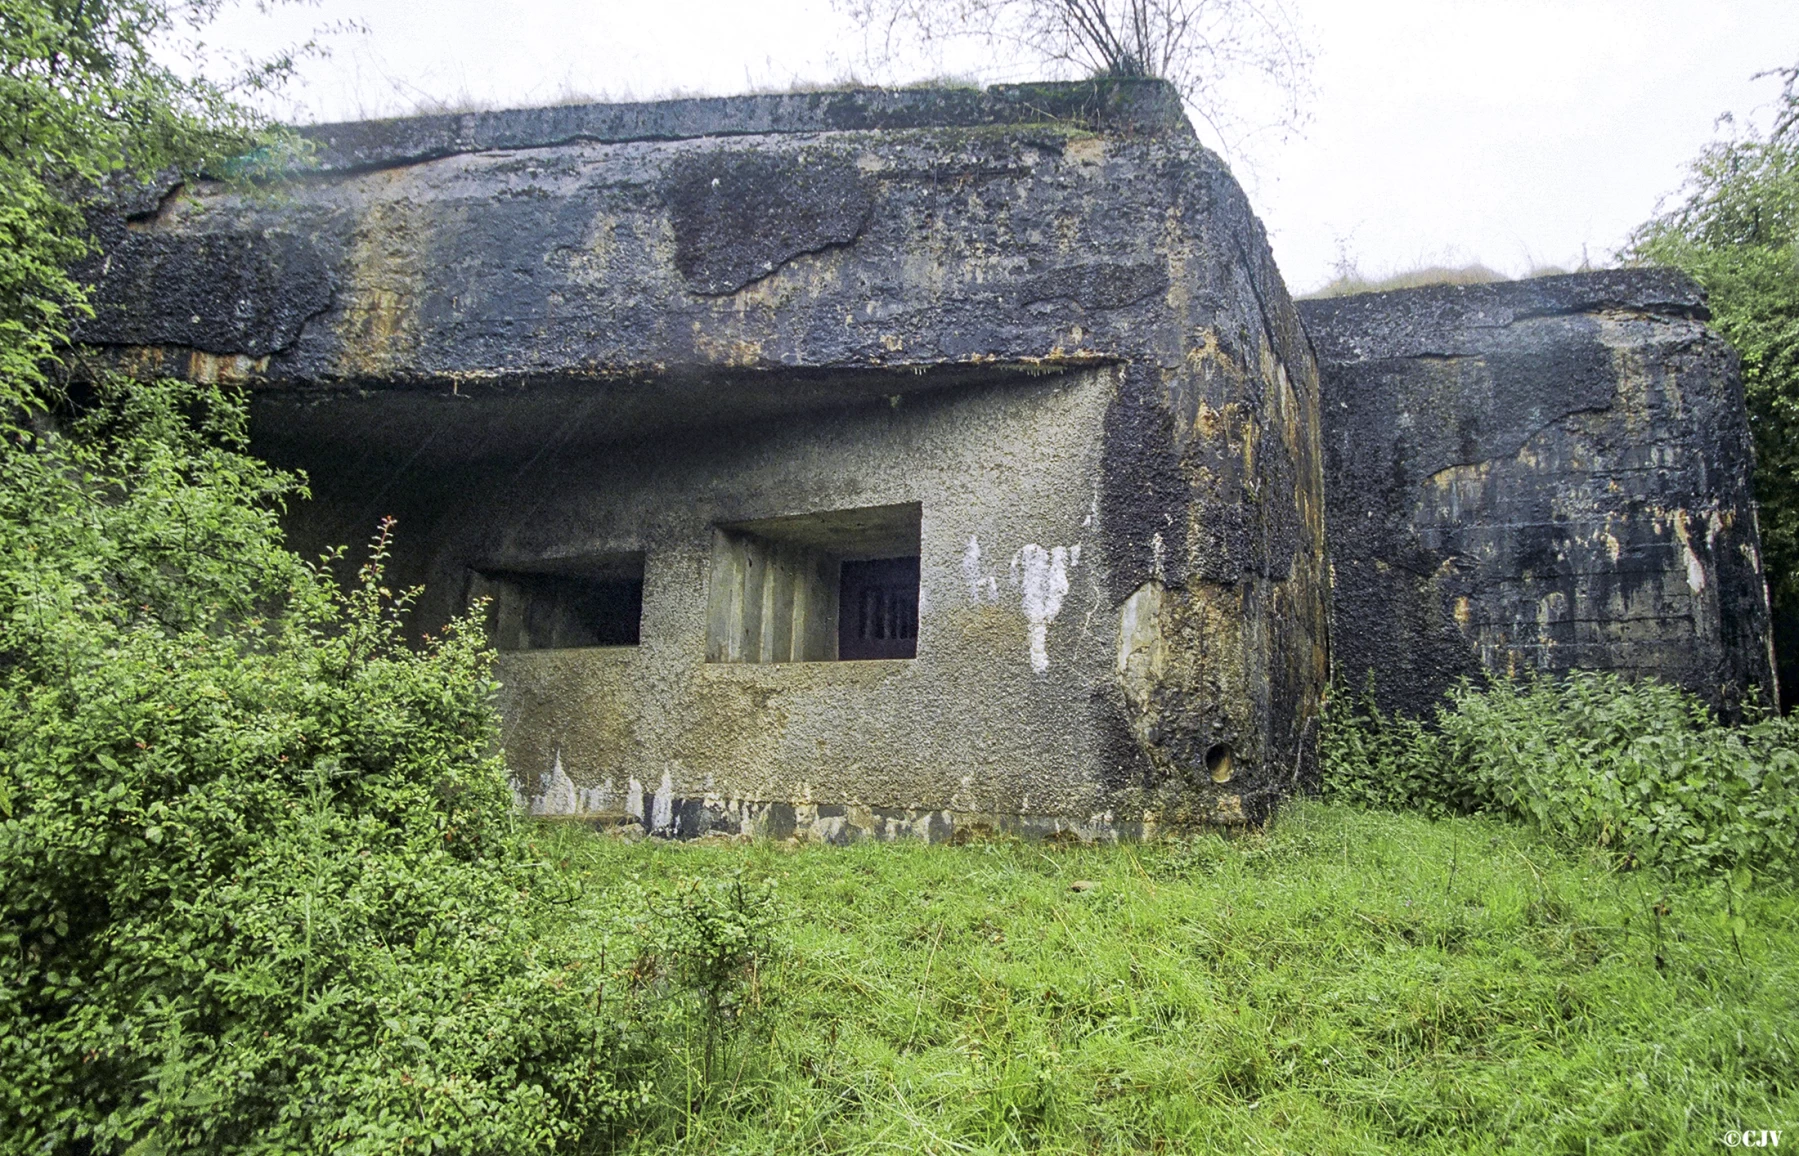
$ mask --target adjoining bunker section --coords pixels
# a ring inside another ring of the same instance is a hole
[[[1736,354],[1703,324],[1708,315],[1698,286],[1678,273],[1651,269],[1579,274],[1488,285],[1435,287],[1299,303],[1319,360],[1325,405],[1326,487],[1334,582],[1333,655],[1347,681],[1357,687],[1372,674],[1382,707],[1422,715],[1462,676],[1594,669],[1677,682],[1732,713],[1752,689],[1768,704],[1774,689],[1768,610],[1750,480],[1752,460]]]
[[[1252,821],[1313,773],[1317,711],[1328,675],[1323,481],[1316,365],[1258,224],[1222,163],[1196,143],[1170,88],[1154,81],[909,93],[848,92],[527,111],[315,128],[322,165],[258,196],[205,185],[146,200],[103,228],[114,240],[85,338],[131,368],[247,383],[259,451],[310,473],[314,496],[289,518],[300,549],[365,538],[383,514],[400,518],[394,579],[427,584],[415,625],[428,632],[471,605],[484,605],[499,658],[505,755],[530,810],[685,837],[716,831],[829,839],[950,836],[969,827],[1116,839],[1192,824]]]

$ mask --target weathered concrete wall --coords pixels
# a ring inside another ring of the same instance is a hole
[[[1453,680],[1464,675],[1595,669],[1657,677],[1688,686],[1730,710],[1752,686],[1770,702],[1769,620],[1749,478],[1752,461],[1735,353],[1703,324],[1707,312],[1698,286],[1669,270],[1637,270],[1562,276],[1490,285],[1427,288],[1299,303],[1320,362],[1325,408],[1327,500],[1334,580],[1334,658],[1351,683],[1374,674],[1379,700],[1387,708],[1425,713]]]
[[[943,392],[816,417],[803,425],[781,422],[682,433],[657,442],[463,477],[471,499],[433,533],[424,579],[437,600],[428,616],[454,609],[464,574],[482,562],[581,550],[643,549],[647,563],[640,646],[502,654],[507,758],[551,808],[561,775],[578,787],[579,808],[692,831],[795,822],[769,803],[822,805],[850,825],[873,832],[876,816],[951,828],[957,821],[1096,834],[1136,832],[1155,801],[1141,792],[1146,760],[1117,728],[1116,610],[1107,592],[1107,545],[1095,524],[1105,414],[1117,394],[1118,372],[1103,369],[1021,383]],[[918,658],[855,662],[707,661],[708,607],[718,561],[715,526],[791,512],[801,502],[826,511],[916,502],[923,507]]]
[[[319,128],[324,166],[256,196],[205,185],[172,192],[109,224],[97,316],[82,336],[136,370],[244,380],[255,392],[256,444],[275,460],[311,469],[318,499],[295,517],[302,541],[358,540],[387,511],[402,516],[400,576],[430,580],[427,629],[460,600],[470,562],[509,566],[592,548],[645,552],[643,641],[635,651],[508,655],[508,753],[539,793],[561,759],[554,798],[618,799],[634,777],[653,798],[666,769],[671,797],[850,807],[1073,820],[1088,830],[1255,816],[1308,772],[1327,660],[1322,473],[1315,365],[1262,233],[1228,171],[1194,140],[1165,85],[1120,83],[945,93],[855,93],[553,110]],[[889,502],[922,503],[925,547],[918,659],[867,663],[707,664],[703,615],[714,524]]]

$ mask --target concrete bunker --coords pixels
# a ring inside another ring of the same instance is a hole
[[[1108,838],[1255,819],[1311,776],[1332,649],[1352,681],[1373,673],[1384,706],[1421,713],[1461,674],[1594,668],[1666,677],[1731,708],[1772,678],[1740,381],[1692,283],[1663,271],[1629,271],[1291,303],[1244,195],[1160,82],[1111,81],[936,92],[852,91],[484,113],[312,127],[319,163],[267,197],[210,184],[147,190],[97,222],[107,252],[82,338],[128,371],[241,382],[251,391],[254,448],[311,476],[313,496],[288,517],[301,550],[361,540],[383,515],[399,516],[394,579],[426,585],[414,626],[429,632],[484,599],[498,657],[505,757],[530,810],[685,837],[715,831],[840,840],[989,829]]]
[[[254,447],[276,462],[309,471],[314,496],[288,519],[300,549],[361,540],[384,514],[399,518],[394,579],[426,585],[414,626],[428,632],[484,597],[498,650],[505,757],[531,810],[688,836],[716,830],[814,838],[945,837],[961,826],[1103,839],[1258,816],[1311,773],[1328,662],[1318,386],[1310,349],[1257,222],[1223,164],[1197,144],[1167,85],[1125,81],[936,92],[853,91],[473,114],[311,128],[319,163],[267,198],[202,183],[122,209],[86,339],[132,371],[243,381],[251,392]]]

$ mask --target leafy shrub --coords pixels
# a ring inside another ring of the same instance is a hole
[[[86,412],[62,430],[13,431],[0,450],[0,1123],[6,1151],[546,1151],[596,1133],[642,1095],[626,1082],[600,969],[554,934],[561,885],[530,848],[497,759],[488,662],[479,633],[460,622],[416,651],[404,645],[398,619],[409,598],[382,585],[387,528],[348,593],[280,547],[274,505],[296,482],[241,453],[245,410],[231,395],[203,386],[103,383]]]
[[[283,547],[276,513],[299,482],[246,455],[241,401],[218,388],[73,373],[72,328],[91,312],[76,265],[99,257],[88,233],[89,196],[163,173],[251,176],[282,161],[284,140],[234,98],[287,76],[294,54],[244,61],[234,77],[172,42],[205,26],[220,6],[147,0],[6,0],[0,23],[6,93],[0,131],[0,1152],[533,1152],[592,1142],[640,1098],[601,972],[556,909],[567,890],[534,854],[497,764],[488,662],[477,632],[458,624],[417,651],[403,644],[398,622],[410,596],[383,586],[385,536],[347,594]]]
[[[776,904],[773,880],[752,881],[739,869],[717,878],[678,877],[667,887],[639,893],[634,904],[640,913],[634,929],[641,954],[633,968],[640,1000],[630,1010],[654,1042],[648,1050],[660,1054],[670,1088],[683,1088],[686,1109],[701,1101],[728,1066],[720,1062],[721,1048],[730,1057],[730,1047],[762,1001],[761,971],[775,955]]]
[[[1628,861],[1660,865],[1678,873],[1721,875],[1737,869],[1789,878],[1799,872],[1799,721],[1764,716],[1737,727],[1719,725],[1697,696],[1654,681],[1627,683],[1612,675],[1578,672],[1562,679],[1457,687],[1427,726],[1414,719],[1382,715],[1367,695],[1334,694],[1323,735],[1325,795],[1370,806],[1421,808],[1432,813],[1492,811],[1522,819],[1565,842],[1606,848]]]
[[[1372,681],[1359,692],[1350,692],[1339,680],[1333,684],[1320,736],[1323,793],[1330,798],[1365,806],[1392,809],[1416,809],[1432,815],[1473,809],[1473,800],[1459,787],[1452,771],[1438,755],[1442,736],[1409,715],[1383,713],[1376,700]]]
[[[722,1024],[739,1017],[746,990],[755,980],[757,969],[771,954],[775,912],[773,880],[751,883],[739,871],[719,880],[684,879],[658,907],[661,944],[676,962],[676,973],[686,987],[703,1001],[710,1021]]]

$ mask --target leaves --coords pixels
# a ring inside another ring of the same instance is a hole
[[[9,1150],[382,1150],[426,1136],[473,1151],[541,1150],[613,1105],[605,1020],[581,991],[542,998],[538,864],[523,842],[494,750],[491,686],[479,632],[454,631],[420,652],[403,644],[396,601],[381,591],[379,549],[349,596],[282,546],[276,516],[301,482],[246,455],[243,400],[211,385],[130,381],[86,368],[77,391],[53,375],[82,292],[65,271],[87,248],[79,195],[100,182],[243,145],[249,124],[215,85],[176,78],[147,55],[176,16],[159,4],[0,4],[0,570],[0,1094]],[[399,1015],[431,1048],[423,1057],[395,1042],[381,1025]]]
[[[1366,805],[1444,813],[1494,812],[1518,818],[1568,844],[1601,847],[1625,862],[1660,866],[1676,874],[1722,879],[1746,893],[1751,872],[1791,879],[1799,874],[1799,721],[1766,716],[1736,727],[1718,725],[1698,697],[1652,680],[1626,683],[1615,675],[1576,672],[1563,678],[1457,687],[1429,723],[1382,717],[1368,696],[1359,701],[1334,690],[1323,735],[1325,795]]]
[[[225,163],[268,136],[232,94],[279,78],[291,56],[251,64],[236,76],[210,80],[204,59],[176,69],[180,37],[216,15],[218,0],[0,0],[0,1121],[0,1149],[9,1152],[389,1152],[408,1148],[507,1153],[553,1150],[619,1115],[617,1028],[579,948],[564,946],[546,900],[548,874],[519,826],[497,751],[489,660],[481,631],[464,622],[415,650],[401,627],[409,596],[382,585],[390,522],[350,591],[284,548],[277,517],[303,482],[247,455],[244,398],[214,385],[126,380],[82,361],[67,339],[87,305],[71,266],[89,254],[88,199],[159,173],[253,173],[280,149]]]
[[[57,386],[70,325],[87,313],[84,289],[70,270],[89,253],[88,202],[96,196],[132,187],[159,173],[176,175],[228,170],[227,158],[289,138],[233,99],[238,93],[280,82],[314,43],[247,62],[234,74],[215,76],[187,36],[217,13],[217,0],[0,0],[0,361],[0,427],[17,416],[3,411],[40,408]]]
[[[14,657],[0,678],[0,741],[13,812],[0,826],[0,1108],[23,1146],[255,1151],[387,1150],[408,1136],[475,1151],[544,1151],[617,1108],[609,1013],[586,985],[563,981],[567,957],[542,945],[550,888],[517,820],[496,749],[488,658],[480,629],[460,622],[419,650],[407,646],[381,567],[392,524],[384,525],[358,583],[347,592],[281,548],[270,502],[294,481],[197,432],[197,424],[228,440],[241,426],[241,401],[185,386],[113,383],[71,428],[8,450],[0,483],[0,650]]]

